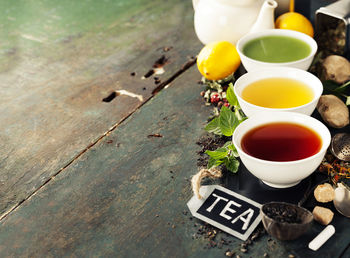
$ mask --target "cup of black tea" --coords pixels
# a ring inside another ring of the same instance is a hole
[[[321,162],[326,152],[331,140],[331,136],[327,127],[322,123],[316,119],[306,115],[292,112],[274,112],[274,113],[254,115],[243,122],[236,128],[232,138],[234,144],[243,163],[252,174],[271,187],[280,188],[285,188],[294,186],[314,172]]]

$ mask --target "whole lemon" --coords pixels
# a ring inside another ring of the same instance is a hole
[[[203,76],[209,80],[218,80],[223,79],[230,75],[236,71],[240,64],[240,58],[235,46],[231,43],[226,41],[219,41],[210,43],[204,46],[200,52],[197,58],[197,65],[198,69]]]
[[[275,27],[278,29],[286,29],[298,31],[306,34],[313,38],[314,35],[314,31],[313,27],[311,23],[306,17],[301,14],[294,12],[288,12],[278,17],[275,23]]]

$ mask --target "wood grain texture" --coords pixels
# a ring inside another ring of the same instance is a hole
[[[127,89],[148,99],[156,86],[152,78],[145,80],[140,79],[152,66],[156,59],[164,54],[170,59],[165,68],[165,73],[159,76],[163,80],[169,77],[200,48],[192,27],[193,12],[190,1],[99,1],[94,4],[84,0],[77,7],[75,1],[60,1],[61,5],[50,6],[50,2],[18,1],[20,6],[0,6],[5,15],[0,15],[1,26],[0,37],[5,39],[1,46],[1,58],[0,103],[0,175],[1,191],[0,208],[4,211],[32,193],[61,168],[70,162],[79,153],[133,111],[137,111],[113,131],[85,152],[0,222],[0,257],[222,257],[227,247],[242,257],[262,257],[265,252],[271,257],[287,257],[291,253],[304,257],[338,257],[349,241],[349,220],[341,220],[335,237],[318,252],[312,252],[306,249],[307,240],[321,230],[321,226],[315,225],[302,241],[283,242],[273,241],[266,234],[251,246],[247,255],[240,251],[241,240],[218,233],[217,238],[224,236],[232,241],[229,246],[207,249],[208,239],[203,236],[193,239],[201,222],[187,214],[186,203],[192,195],[189,179],[197,170],[195,153],[201,148],[195,143],[204,132],[203,128],[210,113],[210,108],[204,106],[198,92],[202,90],[196,83],[201,77],[194,67],[187,71],[139,109],[142,102],[126,96],[119,96],[108,104],[100,101],[113,90]],[[173,46],[169,52],[163,52],[163,46]],[[15,15],[24,11],[23,18]],[[136,72],[136,76],[130,76],[130,72]],[[162,137],[152,137],[155,133]]]
[[[186,203],[191,195],[189,179],[196,171],[196,152],[200,148],[194,143],[201,134],[210,110],[201,103],[200,88],[195,82],[201,77],[195,69],[191,69],[191,73],[186,73],[174,82],[172,86],[162,91],[103,140],[92,148],[11,214],[0,224],[0,251],[3,256],[70,256],[77,257],[88,256],[149,257],[167,257],[208,256],[208,251],[203,249],[205,240],[193,241],[190,236],[195,232],[192,221],[182,213],[186,209]],[[163,137],[147,137],[156,133]]]
[[[193,29],[193,10],[189,0],[167,1],[126,0],[120,1],[70,1],[18,1],[9,3],[5,0],[0,3],[0,166],[0,215],[25,199],[62,168],[68,164],[80,153],[115,125],[137,109],[141,104],[152,96],[152,91],[156,86],[154,76],[144,79],[140,78],[151,69],[155,61],[164,55],[168,61],[164,66],[165,73],[158,75],[160,81],[164,81],[177,71],[193,54],[197,53],[201,45],[195,36]],[[123,95],[108,103],[101,101],[115,90],[126,90],[142,96],[143,100]]]
[[[224,237],[232,242],[226,247],[208,249],[209,239],[204,235],[194,238],[199,226],[204,224],[189,215],[186,204],[192,195],[190,183],[191,176],[197,172],[196,153],[201,148],[195,143],[204,133],[203,128],[212,108],[204,106],[199,94],[201,87],[195,83],[201,77],[196,69],[192,67],[173,82],[169,88],[163,90],[125,121],[115,130],[74,162],[0,223],[0,252],[3,257],[21,256],[58,257],[219,257],[224,255],[227,248],[234,251],[242,257],[262,257],[265,252],[271,257],[288,257],[289,253],[301,257],[338,257],[348,243],[349,221],[343,218],[338,224],[337,234],[323,246],[320,252],[313,252],[307,249],[307,243],[323,228],[319,225],[315,224],[307,235],[296,241],[282,242],[265,235],[249,247],[248,253],[240,252],[242,241],[220,232],[216,237],[216,241]],[[244,180],[244,176],[240,170],[238,175],[229,174],[225,176]],[[215,183],[233,182],[224,179]],[[158,138],[150,136],[157,134]],[[216,182],[206,181],[211,184]]]

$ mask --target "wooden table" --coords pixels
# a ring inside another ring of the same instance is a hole
[[[201,77],[193,63],[193,58],[202,47],[193,30],[193,10],[190,0],[166,0],[72,1],[22,1],[13,2],[1,1],[0,6],[0,154],[0,257],[9,257],[209,257],[224,256],[227,247],[243,257],[262,257],[265,252],[271,257],[304,256],[317,257],[349,257],[350,220],[344,218],[334,237],[317,252],[306,249],[306,240],[316,235],[323,227],[315,225],[307,236],[298,241],[282,242],[272,239],[266,234],[253,244],[245,254],[240,251],[241,241],[222,232],[215,236],[229,238],[230,244],[221,248],[208,248],[208,239],[195,234],[203,223],[189,215],[186,203],[192,195],[189,179],[197,172],[197,152],[201,149],[196,143],[205,133],[203,129],[212,109],[204,105],[199,93],[203,88],[196,83]]]

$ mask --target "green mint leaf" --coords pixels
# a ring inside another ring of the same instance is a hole
[[[239,124],[240,123],[247,119],[247,118],[243,112],[242,110],[237,107],[235,107],[234,112],[235,115],[238,120]]]
[[[230,141],[226,142],[223,146],[223,148],[225,148],[229,149],[229,146],[233,144],[232,141]]]
[[[244,111],[240,112],[241,113],[241,117],[242,117],[240,121],[239,120],[240,123],[248,119],[247,115],[246,117],[245,114],[242,112]],[[242,115],[242,113],[243,113],[243,114]]]
[[[230,83],[228,88],[226,92],[226,98],[230,105],[235,107],[235,108],[239,106],[237,98],[234,92],[234,88],[232,83]]]
[[[205,151],[206,154],[215,159],[221,159],[225,158],[228,154],[228,150],[225,148],[220,148],[214,151],[208,151],[210,150]]]
[[[231,142],[227,142],[224,146],[226,145],[226,147],[229,151],[229,156],[234,157],[239,157],[239,155],[233,143]]]
[[[211,157],[210,156],[207,166],[208,170],[209,169],[213,167],[216,167],[222,164],[224,161],[219,159],[220,160],[215,159]]]
[[[238,157],[239,157],[238,151],[235,149],[233,151],[232,149],[230,155],[237,158]]]
[[[232,136],[233,133],[235,129],[238,124],[238,122],[233,112],[228,108],[224,106],[221,109],[221,110],[219,118],[219,126],[221,131],[223,135],[228,136]]]
[[[350,105],[350,96],[347,96],[346,99],[346,105]]]
[[[220,129],[219,123],[219,119],[220,118],[216,117],[207,124],[204,129],[210,133],[213,133],[218,135],[222,135],[222,133]]]
[[[239,161],[233,157],[229,158],[225,158],[224,160],[224,163],[227,169],[234,173],[236,173],[238,171],[239,165]]]
[[[224,148],[226,148],[228,150],[236,150],[236,149],[233,143],[231,142],[233,141],[229,141],[225,143],[223,147]]]

